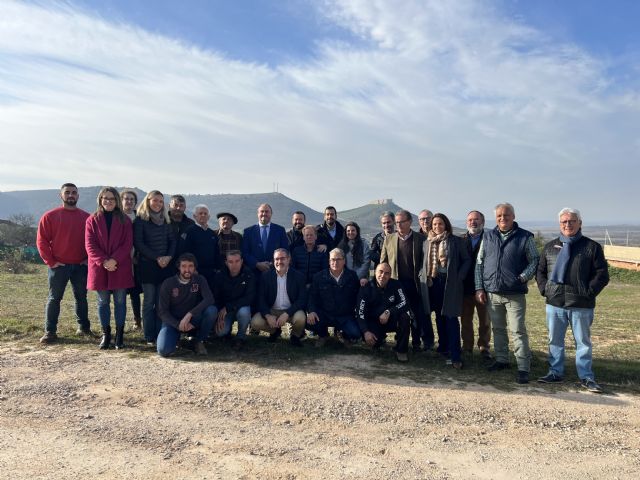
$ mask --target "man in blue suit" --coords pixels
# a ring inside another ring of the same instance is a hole
[[[271,223],[272,209],[270,205],[265,203],[260,205],[257,212],[258,220],[258,224],[248,227],[244,230],[243,239],[242,252],[245,263],[259,275],[271,269],[273,256],[274,251],[279,248],[288,248],[288,241],[284,227]]]

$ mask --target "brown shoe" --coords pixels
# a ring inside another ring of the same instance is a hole
[[[39,341],[42,344],[51,344],[56,342],[58,338],[56,333],[52,332],[46,331]]]

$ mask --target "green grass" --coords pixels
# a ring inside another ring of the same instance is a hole
[[[477,352],[462,371],[455,371],[450,367],[445,367],[443,359],[432,353],[410,354],[410,364],[399,366],[391,350],[374,353],[364,346],[357,346],[347,349],[340,344],[332,342],[325,349],[317,350],[307,340],[303,349],[292,348],[285,339],[270,345],[264,336],[250,336],[247,351],[237,353],[224,341],[214,341],[209,347],[209,356],[205,359],[198,358],[183,350],[175,361],[197,361],[254,363],[270,368],[299,369],[335,354],[350,356],[364,355],[381,361],[353,362],[346,374],[361,378],[400,377],[427,384],[439,381],[451,383],[463,387],[469,383],[491,385],[504,390],[512,390],[517,388],[514,382],[515,369],[496,373],[488,373]],[[597,380],[606,386],[609,391],[640,393],[640,334],[637,326],[640,322],[640,274],[636,272],[625,273],[612,269],[612,282],[599,296],[592,332],[594,351],[594,368]],[[0,342],[19,346],[36,345],[43,330],[44,309],[47,295],[46,266],[36,266],[36,273],[20,275],[0,273]],[[544,300],[532,283],[527,300],[527,324],[533,356],[531,379],[546,374],[547,332],[544,311]],[[72,291],[68,287],[62,304],[58,332],[63,346],[69,348],[95,349],[99,341],[76,337]],[[572,387],[577,380],[574,363],[575,350],[570,330],[567,335],[566,383],[558,386],[541,387],[554,392]],[[143,358],[154,354],[154,350],[146,346],[140,332],[127,332],[125,340],[128,347],[123,354]],[[90,317],[94,331],[99,331],[94,292],[89,292]]]

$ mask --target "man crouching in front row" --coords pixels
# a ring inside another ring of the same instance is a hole
[[[178,274],[165,280],[160,288],[158,305],[159,315],[163,324],[157,339],[157,348],[158,354],[164,357],[169,356],[175,352],[181,333],[187,333],[194,338],[194,350],[199,355],[208,355],[203,342],[209,335],[214,325],[217,313],[212,293],[205,278],[195,272],[197,264],[194,256],[188,252],[180,256],[177,263]]]
[[[375,270],[375,278],[369,281],[367,285],[360,289],[357,302],[358,308],[357,319],[366,344],[374,348],[378,348],[385,344],[387,332],[395,332],[397,344],[395,348],[398,361],[403,362],[409,361],[407,356],[411,316],[411,312],[400,282],[391,278],[391,266],[387,263],[379,263]]]

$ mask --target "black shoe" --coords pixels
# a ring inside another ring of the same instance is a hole
[[[519,370],[516,377],[516,383],[521,384],[528,384],[529,382],[529,374],[528,372]]]
[[[237,351],[241,351],[245,350],[247,341],[243,338],[239,339],[236,338],[233,342],[232,347],[233,350]]]
[[[563,378],[553,373],[548,373],[548,374],[542,377],[538,378],[537,382],[546,384],[555,383],[559,383],[563,381]]]
[[[292,334],[290,337],[290,344],[295,347],[302,347],[303,345],[300,338],[299,337]]]
[[[80,336],[84,336],[92,338],[96,337],[94,333],[91,331],[89,326],[84,326],[86,327],[79,327],[76,331],[76,335]]]
[[[510,368],[510,364],[496,361],[488,367],[487,366],[487,370],[491,372],[498,371]]]
[[[47,331],[45,331],[44,335],[40,338],[39,342],[43,344],[51,344],[57,341],[58,338],[56,333]]]
[[[492,359],[492,357],[489,350],[487,349],[482,349],[481,351],[480,349],[480,354],[483,359],[488,361]]]
[[[270,334],[268,339],[266,340],[270,343],[275,343],[279,337],[280,337],[282,332],[279,328],[274,331],[274,332]]]
[[[124,337],[124,326],[120,327],[116,327],[115,346],[116,349],[123,349],[124,347],[123,339]]]
[[[414,353],[417,353],[422,351],[420,344],[415,344],[411,346]]]
[[[589,391],[593,393],[603,393],[603,390],[601,386],[596,383],[593,379],[583,379],[581,382],[581,386]]]
[[[103,329],[103,332],[100,344],[99,343],[99,348],[105,350],[109,348],[110,348],[111,338],[111,329],[112,328],[108,327]]]

